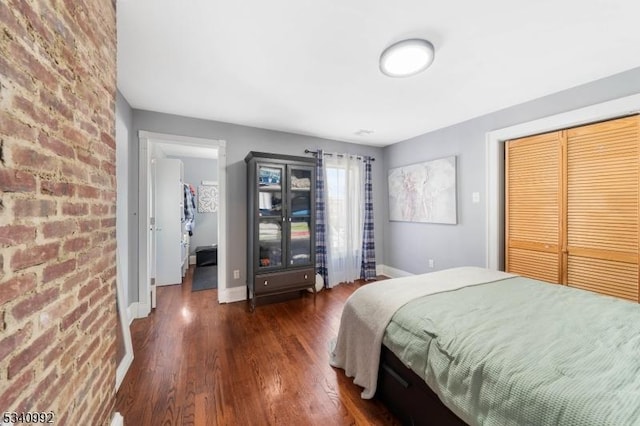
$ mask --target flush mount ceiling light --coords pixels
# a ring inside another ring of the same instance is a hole
[[[433,61],[434,57],[434,47],[429,41],[421,39],[408,39],[393,44],[385,49],[381,54],[379,63],[380,69],[385,75],[392,77],[406,77],[411,76],[423,71],[429,67]]]

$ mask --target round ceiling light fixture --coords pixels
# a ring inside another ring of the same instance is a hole
[[[426,40],[422,39],[408,39],[393,44],[385,49],[381,54],[379,63],[380,69],[385,75],[392,77],[408,77],[421,72],[428,68],[433,63],[435,52],[433,44]]]

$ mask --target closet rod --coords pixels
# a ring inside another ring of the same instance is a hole
[[[308,150],[310,149],[305,149],[304,153],[315,155],[313,156],[317,156],[318,152],[319,151]],[[354,155],[359,159],[363,159],[364,157],[360,155]],[[326,152],[323,154],[328,155],[334,155],[334,154],[330,152]],[[345,155],[343,154],[336,154],[340,157],[342,157]],[[375,161],[375,157],[371,157],[371,161]]]

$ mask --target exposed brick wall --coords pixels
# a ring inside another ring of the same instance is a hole
[[[85,425],[109,424],[114,407],[116,307],[115,301],[116,253],[115,220],[116,207],[115,156],[116,37],[115,0],[2,0],[0,7],[0,411],[54,411],[56,424]]]

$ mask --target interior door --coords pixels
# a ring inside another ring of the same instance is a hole
[[[157,303],[156,282],[156,264],[157,248],[156,225],[155,200],[155,187],[156,165],[155,159],[151,159],[149,173],[150,175],[148,192],[149,196],[149,217],[148,248],[150,267],[150,293],[151,309],[155,308]]]
[[[508,141],[505,147],[505,270],[529,277],[553,283],[562,283],[562,221],[564,205],[562,201],[563,186],[562,167],[564,132],[560,131]]]
[[[182,280],[181,261],[182,257],[181,212],[183,208],[182,185],[180,174],[180,161],[172,159],[157,159],[155,169],[155,193],[156,251],[156,286],[179,284]]]
[[[639,159],[640,121],[638,115],[569,129],[567,143],[567,169],[568,191],[566,279],[567,285],[632,300],[639,301],[638,267],[639,245]]]

